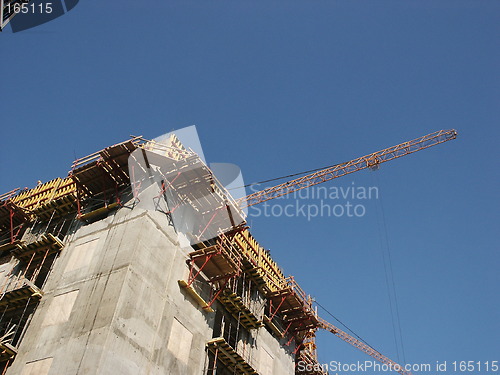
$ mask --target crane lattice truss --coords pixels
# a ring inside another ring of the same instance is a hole
[[[343,331],[334,325],[319,317],[318,318],[319,323],[318,327],[328,331],[360,350],[382,363],[388,365],[390,369],[396,371],[402,375],[411,375],[410,372],[405,370],[404,367],[395,362],[382,354],[365,343],[357,339]]]
[[[441,130],[410,141],[405,142],[389,148],[340,164],[335,165],[278,185],[251,194],[239,200],[238,203],[243,207],[247,207],[282,196],[352,173],[368,168],[375,168],[382,163],[428,148],[456,138],[457,134],[456,130],[453,129],[449,130]]]

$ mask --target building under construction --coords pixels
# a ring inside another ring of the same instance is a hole
[[[74,161],[68,176],[39,184],[34,188],[13,190],[0,196],[0,373],[29,375],[118,374],[258,374],[266,375],[325,374],[317,365],[314,337],[316,329],[325,329],[384,363],[396,366],[391,360],[319,317],[312,304],[312,299],[302,290],[293,277],[286,277],[267,251],[249,232],[241,206],[251,205],[365,168],[373,168],[384,162],[456,138],[456,131],[438,132],[250,195],[245,201],[235,201],[196,153],[186,148],[173,136],[163,144],[136,137]]]

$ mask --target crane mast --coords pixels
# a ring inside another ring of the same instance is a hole
[[[236,201],[242,207],[247,207],[292,193],[299,190],[331,180],[352,173],[368,168],[375,168],[382,163],[437,145],[457,138],[457,133],[455,129],[449,130],[441,130],[385,149],[350,161],[332,166],[284,183],[253,193]]]

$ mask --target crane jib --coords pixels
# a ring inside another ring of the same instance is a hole
[[[451,140],[456,139],[458,132],[454,129],[449,130],[442,130],[423,136],[419,138],[396,145],[377,152],[354,159],[350,161],[332,166],[326,168],[266,189],[251,194],[241,199],[236,202],[242,207],[247,207],[292,193],[299,190],[312,186],[368,168],[377,168],[380,164]]]

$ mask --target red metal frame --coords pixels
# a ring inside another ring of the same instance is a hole
[[[218,240],[217,247],[218,250],[209,254],[198,255],[197,258],[205,257],[205,259],[196,272],[195,269],[196,264],[194,259],[189,259],[187,262],[190,268],[188,279],[185,288],[190,287],[202,272],[211,259],[215,256],[223,254],[223,246],[231,246],[230,239],[225,236],[226,235],[221,234]],[[240,276],[242,272],[241,265],[241,260],[236,260],[236,268],[235,272],[214,277],[206,281],[211,285],[210,292],[210,299],[204,309],[210,308],[221,293],[226,287],[231,280]],[[216,287],[215,283],[222,281],[222,284]],[[234,264],[235,260],[233,258],[232,263]]]
[[[14,232],[13,223],[14,212],[10,206],[8,207],[9,211],[10,226],[11,242],[12,243],[13,243],[15,239],[15,237],[13,233]]]
[[[213,280],[209,281],[213,286],[213,282],[218,281],[222,279],[225,279],[224,283],[217,289],[215,294],[213,293],[214,289],[212,286],[211,290],[211,294],[210,301],[206,304],[208,305],[202,308],[206,309],[210,308],[220,294],[225,288],[229,281],[234,278],[238,276],[236,275],[231,275],[226,277],[220,278],[217,280]]]
[[[208,262],[216,253],[212,253],[212,254],[205,255],[205,260],[203,264],[199,269],[195,275],[193,276],[194,265],[194,261],[193,260],[189,260],[190,268],[190,273],[188,278],[188,282],[186,286],[186,288],[190,286],[195,280],[199,275]]]
[[[138,191],[139,191],[142,184],[142,181],[139,181],[136,187],[136,185],[135,184],[132,190],[132,193],[135,201],[140,202],[140,200],[138,196]],[[135,165],[132,165],[131,176],[131,181],[136,182],[135,177]]]
[[[7,200],[3,202],[3,206],[5,206],[9,211],[9,225],[10,239],[10,243],[14,243],[16,240],[25,223],[21,223],[18,227],[16,232],[15,229],[14,224],[14,220],[15,212],[12,207],[13,202],[9,200]]]
[[[240,274],[241,270],[239,270],[236,273],[228,275],[222,275],[218,277],[206,281],[212,285],[210,292],[210,300],[206,303],[208,304],[202,308],[206,309],[210,308],[217,298],[227,285],[231,279],[238,277]],[[201,265],[196,273],[194,273],[195,266],[195,262],[193,260],[189,260],[190,270],[187,283],[185,287],[186,288],[190,287],[196,279],[201,273],[212,257],[220,253],[213,253],[206,255],[204,255],[205,259],[202,265]],[[222,280],[224,280],[223,284],[217,288],[214,287],[214,283]]]
[[[197,238],[200,239],[208,228],[210,224],[214,219],[220,209],[220,208],[215,210],[211,218],[208,222],[205,227],[200,233],[201,234],[197,235]]]
[[[85,194],[90,195],[89,191],[80,182],[75,175],[75,170],[93,162],[98,166],[102,175],[98,176],[101,180],[102,184],[102,192],[104,195],[104,200],[107,201],[107,192],[114,188],[115,194],[115,202],[122,207],[121,196],[118,190],[125,180],[129,180],[127,175],[121,168],[116,159],[124,155],[128,152],[132,152],[128,146],[125,147],[126,151],[124,153],[116,155],[111,155],[106,151],[117,146],[125,145],[130,141],[135,148],[140,146],[145,141],[140,137],[132,137],[131,140],[116,144],[104,149],[84,157],[75,160],[69,173],[77,187],[77,209],[78,217],[82,217],[82,201]],[[137,199],[136,190],[133,197]],[[108,185],[111,188],[107,189]],[[95,178],[90,179],[94,180]]]
[[[279,311],[280,308],[286,299],[287,296],[291,294],[290,292],[286,293],[281,297],[281,301],[274,312],[272,312],[272,308],[273,302],[271,298],[269,301],[270,302],[269,309],[269,313],[271,314],[269,318],[271,320],[274,318]]]

